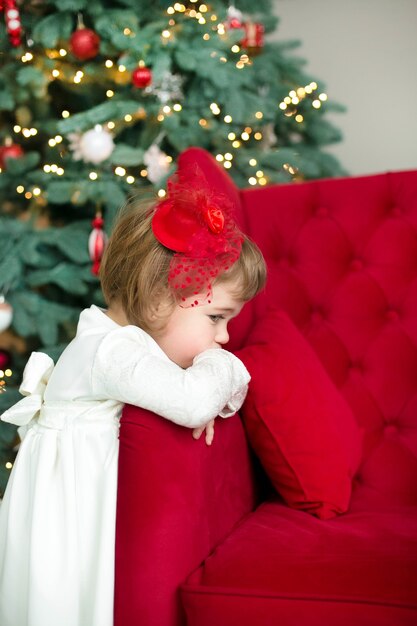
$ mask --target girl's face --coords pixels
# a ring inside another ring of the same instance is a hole
[[[236,299],[233,293],[234,284],[223,284],[214,285],[210,304],[202,304],[195,307],[188,306],[194,300],[192,296],[184,306],[176,305],[163,330],[152,335],[155,340],[168,357],[183,369],[191,366],[194,358],[203,351],[210,348],[219,348],[229,340],[227,329],[228,322],[240,312],[243,306],[244,302]]]

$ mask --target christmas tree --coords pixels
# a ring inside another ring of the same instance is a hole
[[[16,5],[14,0],[2,0],[4,20],[0,27],[1,70],[0,79],[0,384],[7,383],[7,392],[0,395],[0,412],[19,399],[18,389],[24,364],[31,350],[41,350],[56,359],[73,335],[80,310],[92,303],[103,304],[96,272],[104,241],[117,211],[130,195],[152,189],[163,198],[166,179],[175,168],[176,156],[191,144],[207,148],[226,169],[240,187],[339,175],[343,173],[337,161],[322,148],[341,139],[338,131],[326,119],[326,111],[342,109],[329,101],[319,81],[305,74],[304,61],[292,55],[298,42],[268,42],[267,35],[278,27],[269,0],[236,0],[235,5],[218,0],[205,4],[194,0],[183,3],[137,0],[24,0]],[[0,487],[4,487],[13,461],[13,450],[18,441],[15,428],[3,423],[0,427]]]

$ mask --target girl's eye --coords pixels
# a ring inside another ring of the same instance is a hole
[[[214,323],[218,322],[219,320],[224,319],[224,316],[222,315],[209,315],[210,320]]]

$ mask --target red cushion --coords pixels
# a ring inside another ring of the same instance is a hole
[[[272,310],[253,330],[248,340],[248,345],[236,353],[247,366],[252,378],[247,399],[242,409],[242,415],[252,445],[273,484],[289,506],[311,513],[323,519],[328,519],[347,510],[351,493],[352,478],[360,459],[360,434],[351,410],[326,373],[312,349],[285,313]]]

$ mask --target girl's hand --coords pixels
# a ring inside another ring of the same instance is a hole
[[[206,445],[211,445],[214,437],[214,427],[215,419],[213,419],[204,426],[199,427],[194,429],[192,434],[194,439],[198,440],[203,432],[206,431],[205,441]]]

